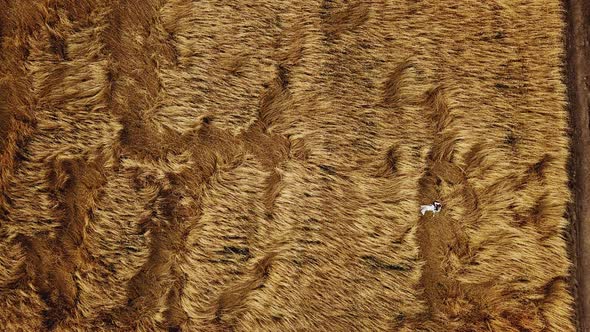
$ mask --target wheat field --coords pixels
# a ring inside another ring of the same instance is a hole
[[[568,125],[564,79],[564,13],[560,0],[377,1],[335,1],[43,0],[0,0],[0,328],[8,331],[573,331],[572,298],[568,286],[570,264],[564,238],[566,205],[571,200],[567,185]],[[441,201],[442,211],[420,215],[420,205]]]

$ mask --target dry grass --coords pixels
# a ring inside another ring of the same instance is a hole
[[[563,236],[565,206],[568,201],[565,92],[562,77],[562,9],[559,0],[469,1],[198,1],[178,0],[64,1],[0,0],[0,325],[4,331],[75,330],[268,331],[572,331],[567,258]],[[420,217],[419,206],[437,199],[443,203],[442,213]]]

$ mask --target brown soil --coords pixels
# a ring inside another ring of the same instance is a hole
[[[571,176],[571,186],[575,201],[574,206],[570,209],[571,213],[574,252],[573,252],[577,285],[575,285],[577,302],[578,331],[590,331],[590,282],[584,276],[590,275],[590,207],[587,203],[590,199],[590,105],[589,88],[590,64],[588,60],[590,56],[590,3],[583,0],[569,0],[568,5],[568,83],[570,102],[572,133],[572,158],[570,166]]]

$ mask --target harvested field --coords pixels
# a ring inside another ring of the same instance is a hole
[[[561,0],[473,1],[322,1],[54,0],[34,1],[0,0],[0,327],[6,331],[574,331],[574,309],[566,239],[570,198],[567,167],[570,149],[565,69],[565,12]],[[443,203],[440,213],[419,214],[421,204]]]

